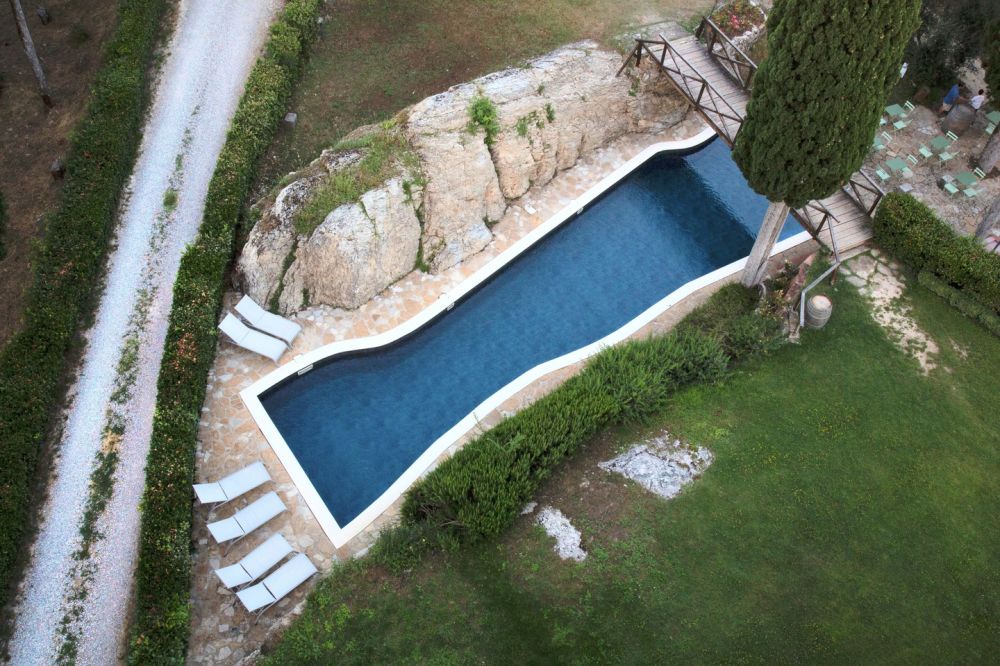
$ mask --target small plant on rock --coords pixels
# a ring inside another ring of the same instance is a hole
[[[470,133],[475,133],[479,127],[485,131],[485,142],[488,146],[492,146],[501,130],[496,106],[489,98],[483,95],[478,95],[472,99],[469,109],[470,120],[467,128]]]

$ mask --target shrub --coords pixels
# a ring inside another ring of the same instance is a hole
[[[756,25],[763,25],[765,17],[761,8],[747,0],[731,0],[711,14],[711,20],[729,37],[738,37]]]
[[[467,129],[471,133],[475,133],[479,127],[485,131],[484,141],[488,146],[492,146],[500,132],[501,128],[498,118],[498,113],[495,105],[489,98],[478,94],[471,102],[469,109],[470,121]]]
[[[235,227],[259,159],[268,146],[285,109],[302,58],[314,35],[320,0],[288,0],[271,33],[273,37],[250,74],[208,190],[203,222],[198,237],[182,258],[174,288],[174,297],[161,368],[143,501],[136,586],[136,610],[128,659],[133,664],[184,663],[189,626],[191,502],[190,485],[193,481],[199,415],[216,346],[216,325],[224,291],[223,274],[232,257]]]
[[[673,391],[690,382],[716,380],[724,376],[730,360],[752,354],[774,342],[749,343],[752,330],[771,336],[776,329],[756,322],[754,292],[734,284],[719,291],[706,305],[690,314],[675,331],[665,336],[627,342],[600,352],[584,369],[547,396],[473,440],[411,487],[402,507],[403,525],[408,528],[428,524],[457,540],[474,540],[496,534],[510,524],[555,466],[601,430],[616,423],[641,421],[662,408]],[[721,333],[735,326],[739,331],[732,356],[726,351]]]
[[[0,353],[0,590],[10,591],[18,553],[25,535],[39,453],[49,432],[51,418],[62,402],[68,352],[76,340],[80,328],[93,311],[117,211],[121,189],[129,175],[137,153],[148,93],[146,75],[161,33],[163,15],[168,4],[165,0],[135,0],[120,5],[118,26],[104,49],[103,63],[96,76],[86,113],[75,128],[66,159],[66,174],[57,209],[48,219],[46,233],[33,258],[33,276],[26,295],[23,326]]]
[[[907,194],[891,193],[882,200],[873,223],[875,238],[879,245],[896,258],[918,271],[929,271],[950,286],[960,290],[969,298],[996,314],[1000,312],[1000,257],[987,251],[974,238],[957,235],[924,204]]]
[[[942,298],[965,315],[976,321],[993,334],[1000,338],[1000,317],[990,310],[967,296],[962,292],[950,286],[927,271],[921,271],[918,275],[918,282]]]

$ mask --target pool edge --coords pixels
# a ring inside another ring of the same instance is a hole
[[[383,347],[415,332],[444,312],[554,230],[573,217],[642,164],[658,153],[688,151],[706,144],[716,136],[713,130],[707,129],[685,140],[660,142],[646,147],[455,287],[442,294],[436,301],[402,324],[381,334],[331,343],[299,355],[241,391],[240,398],[305,501],[321,528],[337,549],[341,548],[384,513],[409,487],[429,469],[441,454],[458,441],[505,401],[543,376],[593,356],[600,351],[633,335],[677,303],[698,290],[740,272],[747,261],[745,257],[684,284],[615,331],[583,347],[533,367],[496,391],[435,441],[373,502],[344,527],[340,526],[318,493],[261,403],[260,395],[292,375],[308,372],[314,364],[342,353]],[[770,256],[774,256],[813,238],[804,231],[776,244]]]

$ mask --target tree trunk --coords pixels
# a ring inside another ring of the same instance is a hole
[[[986,211],[982,220],[978,226],[976,232],[976,238],[982,240],[988,237],[994,229],[1000,228],[1000,195],[993,202],[991,206]]]
[[[43,103],[48,107],[52,106],[50,90],[31,37],[20,0],[9,0],[13,12],[15,16],[17,30],[31,64],[38,83]]]
[[[751,287],[759,284],[765,277],[767,264],[773,247],[780,233],[789,211],[788,205],[783,202],[771,202],[765,214],[764,219],[744,269],[741,282],[744,286]]]
[[[979,167],[988,175],[996,166],[1000,158],[1000,128],[997,128],[992,135],[986,145],[978,160]]]

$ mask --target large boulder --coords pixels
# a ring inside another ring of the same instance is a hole
[[[397,177],[386,182],[383,186],[364,193],[359,202],[341,206],[331,211],[311,235],[301,240],[296,248],[295,257],[285,274],[279,303],[281,311],[292,312],[309,303],[316,302],[354,309],[365,303],[386,287],[413,270],[419,247],[421,229],[411,197],[403,188],[403,178]]]
[[[646,66],[617,77],[622,56],[589,41],[565,46],[524,66],[490,74],[428,98],[401,112],[390,125],[363,127],[346,137],[340,149],[328,150],[305,169],[292,175],[290,184],[254,207],[262,213],[239,258],[237,275],[240,286],[259,302],[275,304],[287,314],[310,304],[320,304],[356,308],[414,268],[419,254],[432,272],[444,271],[483,249],[492,239],[490,224],[503,216],[508,202],[551,180],[559,171],[573,166],[582,156],[630,132],[657,132],[683,120],[688,106],[663,77]],[[316,207],[316,195],[335,178],[359,171],[358,165],[373,148],[372,137],[388,137],[397,155],[396,167],[379,182],[364,180],[366,190],[358,199],[334,207],[314,230],[295,226],[305,206]],[[483,128],[470,124],[470,107],[479,96],[488,99],[500,128],[488,146]]]

